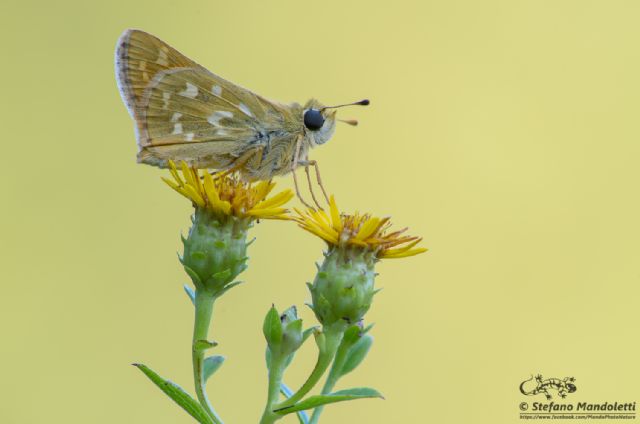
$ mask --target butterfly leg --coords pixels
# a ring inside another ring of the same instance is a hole
[[[214,178],[224,177],[233,173],[240,170],[255,156],[261,157],[262,151],[265,147],[261,146],[254,149],[248,151],[236,159],[233,163],[231,167],[224,171],[215,173]]]
[[[317,182],[320,187],[326,201],[328,205],[330,203],[329,198],[322,182],[320,171],[316,160],[308,160],[303,162],[300,164],[304,164],[307,170],[307,176],[308,174],[308,167],[312,165],[315,169]]]
[[[316,198],[313,188],[313,186],[310,175],[309,169],[309,165],[310,164],[306,163],[304,164],[306,176],[307,177],[308,185],[312,198],[314,202],[320,210],[323,210],[322,206],[321,206]]]
[[[300,192],[296,173],[296,169],[299,163],[298,160],[300,150],[302,141],[302,137],[299,137],[296,144],[295,153],[293,160],[291,171],[293,176],[294,185],[297,196],[300,200],[306,207],[310,209],[315,209],[305,201]],[[313,191],[312,194],[313,196]]]

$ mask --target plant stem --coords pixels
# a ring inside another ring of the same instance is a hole
[[[332,366],[328,376],[322,389],[321,394],[327,394],[331,392],[340,377],[347,358],[347,355],[351,346],[346,346],[341,344],[337,352]],[[320,406],[314,409],[312,416],[308,424],[317,424],[324,407]]]
[[[285,361],[286,358],[281,358],[281,355],[272,353],[269,366],[268,379],[268,395],[267,400],[260,424],[272,424],[283,416],[273,412],[276,408],[276,404],[279,398],[280,390],[282,382],[284,370],[286,366]]]
[[[197,342],[201,340],[207,340],[212,316],[213,312],[213,308],[216,297],[212,294],[202,289],[197,289],[195,293],[195,313],[194,328],[192,344],[192,357],[195,389],[198,399],[208,414],[216,424],[222,424],[222,421],[215,411],[208,399],[205,390],[205,384],[203,376],[203,366],[205,351],[204,349],[196,349]]]
[[[290,406],[302,399],[317,383],[330,365],[334,358],[342,340],[346,326],[342,323],[322,329],[326,339],[325,345],[320,350],[316,364],[311,374],[300,389],[289,398],[280,404],[276,405],[276,409],[278,409]]]

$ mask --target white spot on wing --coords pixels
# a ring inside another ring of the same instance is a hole
[[[194,137],[194,133],[192,132],[188,133],[186,133],[185,136],[185,140],[188,141],[192,141]]]
[[[221,96],[222,92],[222,88],[218,85],[213,85],[212,89],[212,93],[216,96]]]
[[[241,111],[246,115],[250,117],[253,117],[253,115],[249,108],[243,103],[240,103],[238,106]]]
[[[220,127],[220,120],[223,119],[229,119],[233,117],[233,113],[228,111],[216,111],[207,118],[207,121],[212,125],[218,127]]]
[[[174,113],[171,118],[171,122],[177,122],[179,120],[182,115],[182,114],[178,112],[174,112]]]
[[[219,136],[224,136],[228,135],[228,132],[226,130],[222,129],[218,129],[216,132],[216,135]]]
[[[164,110],[168,109],[169,101],[171,94],[168,92],[163,92],[163,108]]]
[[[182,134],[183,130],[182,125],[181,123],[176,123],[174,124],[174,128],[172,134],[173,135],[177,135]]]
[[[185,90],[182,91],[178,93],[179,95],[190,98],[195,98],[198,94],[198,88],[194,85],[188,82],[187,81]]]
[[[169,66],[167,53],[164,49],[160,49],[162,50],[159,50],[159,55],[156,61],[156,63],[162,66]]]

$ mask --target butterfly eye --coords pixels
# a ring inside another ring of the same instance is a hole
[[[315,109],[308,109],[304,114],[304,124],[307,129],[314,131],[319,130],[323,125],[325,120],[320,111]]]

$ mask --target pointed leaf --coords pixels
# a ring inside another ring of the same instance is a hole
[[[195,293],[193,289],[187,284],[184,285],[184,290],[190,299],[193,305],[194,304],[195,306]]]
[[[218,355],[214,355],[206,358],[203,363],[203,377],[205,382],[218,370],[223,363],[226,357]]]
[[[347,357],[341,371],[341,375],[345,375],[350,372],[354,370],[363,360],[366,356],[373,342],[373,337],[367,334],[363,336],[352,346],[347,354]]]
[[[308,424],[309,420],[309,418],[305,411],[298,411],[297,410],[296,415],[300,424]],[[292,390],[284,383],[281,383],[281,392],[286,399],[290,398],[293,394]]]
[[[263,328],[263,332],[268,344],[270,348],[275,349],[279,347],[282,340],[282,326],[279,314],[278,313],[274,306],[272,306],[265,317]]]
[[[299,411],[312,409],[327,404],[351,400],[367,398],[384,398],[379,392],[374,389],[368,388],[354,388],[352,389],[343,390],[324,395],[316,395],[303,400],[292,406],[274,410],[279,414],[283,415]]]
[[[211,286],[223,283],[230,279],[230,278],[232,274],[231,269],[225,269],[225,270],[215,273],[208,278],[206,284],[207,286]]]
[[[304,343],[307,339],[318,327],[319,326],[314,326],[304,330],[303,335],[303,342],[301,343]]]
[[[221,296],[229,290],[234,287],[239,285],[243,283],[243,281],[237,281],[226,285],[226,286],[217,293],[216,294],[217,298]]]
[[[189,276],[192,280],[193,282],[196,287],[200,287],[203,285],[199,276],[195,271],[188,267],[189,266],[184,265],[183,267],[185,271]]]
[[[165,380],[149,368],[142,364],[133,364],[139,369],[158,387],[175,402],[200,423],[205,424],[214,424],[214,422],[201,405],[195,400],[178,385],[168,380]]]
[[[341,344],[346,345],[352,345],[356,343],[360,338],[361,333],[362,329],[357,325],[353,325],[349,327],[344,333],[343,338]]]
[[[218,345],[218,343],[214,341],[204,340],[196,340],[193,345],[193,349],[197,351],[201,351],[209,349],[214,347]]]

